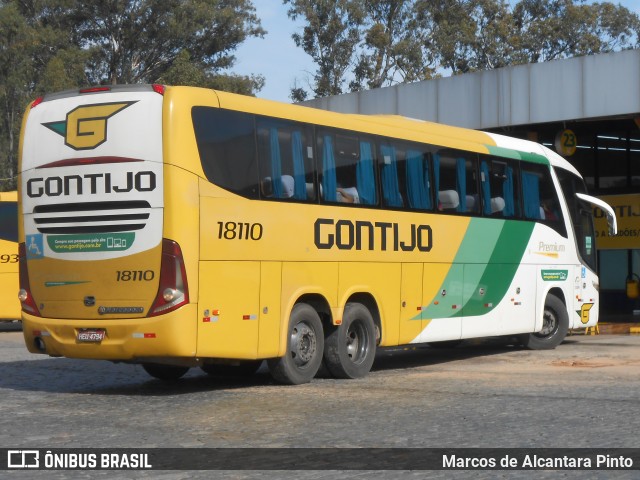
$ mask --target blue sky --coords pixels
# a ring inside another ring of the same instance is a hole
[[[246,41],[235,53],[237,60],[233,72],[240,74],[259,74],[264,76],[266,81],[265,87],[258,93],[257,97],[280,101],[289,102],[289,90],[296,84],[309,90],[308,86],[315,70],[315,66],[308,55],[304,53],[302,49],[296,46],[291,37],[292,33],[301,31],[303,23],[299,20],[294,22],[288,18],[287,13],[288,6],[282,4],[282,0],[254,0],[257,16],[261,19],[262,27],[268,32],[264,38],[252,38]],[[640,0],[624,0],[611,2],[616,4],[620,4],[633,11],[640,14]]]

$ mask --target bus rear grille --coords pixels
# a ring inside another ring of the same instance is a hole
[[[95,202],[43,205],[34,207],[34,221],[40,233],[51,234],[110,233],[140,230],[144,228],[149,217],[151,206],[147,201],[112,201],[110,202]]]

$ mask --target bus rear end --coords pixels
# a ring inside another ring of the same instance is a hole
[[[193,356],[195,335],[189,335],[189,325],[174,321],[182,308],[190,308],[181,248],[173,239],[163,238],[163,86],[138,86],[104,87],[59,93],[36,100],[26,111],[21,139],[20,172],[20,193],[23,225],[20,234],[20,296],[25,341],[29,351],[57,356],[119,360]]]

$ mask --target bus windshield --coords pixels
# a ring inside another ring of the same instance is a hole
[[[580,199],[576,194],[586,194],[586,187],[582,179],[566,170],[560,168],[556,168],[556,172],[560,181],[561,187],[566,200],[573,227],[575,232],[575,236],[578,252],[583,261],[594,271],[596,271],[596,262],[595,237],[591,205],[585,201]]]

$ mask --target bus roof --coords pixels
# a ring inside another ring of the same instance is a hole
[[[370,115],[338,113],[305,106],[283,103],[219,91],[215,91],[220,107],[271,116],[276,116],[280,118],[357,131],[408,140],[429,143],[440,146],[459,149],[545,164],[563,168],[581,177],[578,171],[565,159],[551,150],[536,142],[475,130],[441,124],[395,115]]]

